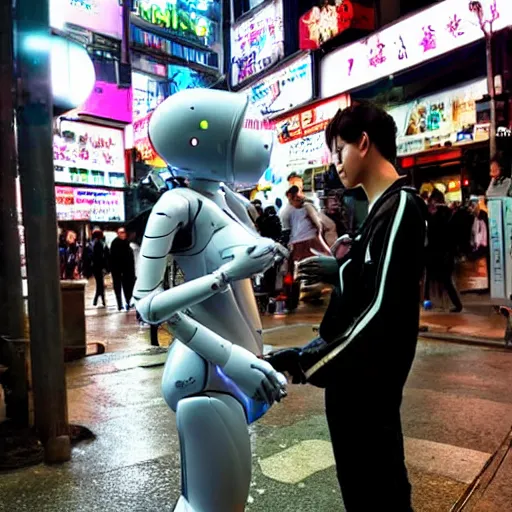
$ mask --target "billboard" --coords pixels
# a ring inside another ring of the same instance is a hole
[[[483,33],[479,25],[477,17],[468,7],[468,0],[446,0],[404,19],[357,42],[343,47],[325,56],[322,60],[320,72],[321,88],[321,97],[327,98],[389,76],[440,56],[458,48],[465,46],[483,38]],[[485,18],[490,20],[494,13],[496,17],[492,30],[496,31],[512,25],[512,2],[508,0],[482,0]]]
[[[231,27],[231,86],[236,86],[248,79],[273,65],[284,57],[284,40],[283,9],[282,0],[275,0],[256,12],[252,17],[236,23]]]
[[[270,117],[285,113],[313,99],[314,95],[313,80],[313,68],[312,55],[308,53],[295,60],[246,89],[241,90],[240,94],[248,94],[252,110],[264,117]]]
[[[183,39],[199,43],[209,48],[216,49],[215,47],[220,44],[220,34],[221,4],[220,0],[135,0],[134,5],[135,15],[146,22],[157,26]]]
[[[60,124],[60,132],[54,135],[53,146],[55,173],[55,181],[59,183],[80,183],[92,185],[106,185],[120,187],[124,187],[125,179],[124,131],[122,130],[86,123],[62,120]]]
[[[314,7],[299,19],[299,45],[301,50],[314,50],[320,48],[322,44],[350,28],[372,31],[375,27],[375,15],[373,9],[348,0],[344,0],[335,4],[323,3],[322,7]]]
[[[90,188],[81,188],[56,186],[55,188],[57,219],[63,221],[117,222],[125,222],[125,216],[124,191]]]
[[[50,0],[49,8],[50,12],[50,26],[55,29],[62,30],[66,30],[66,24],[72,24],[91,31],[92,32],[118,39],[122,39],[123,26],[122,19],[122,8],[120,0]]]
[[[350,97],[344,94],[330,100],[324,101],[308,106],[289,116],[277,119],[275,122],[279,143],[286,143],[294,140],[301,139],[325,130],[329,122],[340,109],[342,110],[350,105]]]

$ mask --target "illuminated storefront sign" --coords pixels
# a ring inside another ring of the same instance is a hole
[[[302,16],[299,21],[299,39],[300,49],[305,50],[314,50],[319,48],[322,44],[341,33],[349,28],[354,28],[371,31],[375,28],[374,13],[374,9],[362,6],[349,0],[343,0],[335,5],[326,4],[319,7],[315,7]]]
[[[57,219],[63,221],[117,222],[125,222],[124,192],[111,190],[84,188],[66,187],[56,186],[55,191],[56,199]]]
[[[92,185],[105,185],[123,187],[125,182],[124,134],[121,130],[85,123],[62,120],[60,124],[60,134],[55,134],[53,144],[55,172],[55,180],[59,183],[82,183]]]
[[[161,168],[167,167],[166,163],[161,159],[155,151],[150,141],[148,131],[151,114],[148,114],[147,116],[133,123],[133,136],[134,146],[138,154],[138,158],[142,161],[151,166]]]
[[[231,30],[231,84],[235,86],[278,62],[284,55],[284,36],[282,0],[275,0],[263,8],[250,18],[234,24]]]
[[[285,143],[311,135],[319,132],[323,132],[338,110],[346,108],[350,103],[350,96],[343,94],[336,98],[312,105],[304,108],[290,116],[284,118],[280,118],[275,121],[279,143]]]
[[[482,78],[453,89],[437,93],[417,100],[411,103],[388,109],[388,113],[394,118],[398,130],[397,147],[399,156],[410,154],[442,146],[446,143],[454,144],[462,142],[475,140],[475,128],[477,120],[476,101],[487,93],[487,81]]]
[[[50,14],[50,23],[51,27],[59,30],[64,30],[67,24],[75,25],[96,33],[112,37],[118,39],[122,38],[123,25],[122,20],[122,8],[120,0],[50,0],[49,10]]]
[[[242,90],[241,93],[248,94],[251,106],[253,110],[265,117],[269,117],[284,113],[309,101],[313,98],[313,86],[312,55],[308,54],[301,57],[285,67],[266,77],[249,88]]]
[[[220,18],[220,0],[136,0],[135,5],[135,12],[138,17],[147,22],[168,30],[172,33],[184,38],[198,42],[210,48],[219,42],[219,33],[218,22]]]
[[[327,55],[321,62],[321,96],[325,98],[356,88],[422,63],[483,38],[483,34],[475,14],[469,11],[469,0],[446,0],[416,14],[404,19],[385,29],[375,33],[365,39],[344,47]],[[498,16],[493,25],[494,32],[512,24],[512,2],[508,0],[482,0],[485,18],[491,18],[493,11]]]
[[[77,112],[83,115],[88,115],[96,117],[130,123],[132,122],[132,89],[119,87],[117,84],[100,81],[96,81],[93,91],[83,105],[77,109]]]

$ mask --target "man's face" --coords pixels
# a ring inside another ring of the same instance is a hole
[[[496,162],[492,162],[490,168],[490,177],[494,179],[496,179],[500,177],[501,175],[501,170],[499,164]]]
[[[127,238],[126,230],[124,228],[120,228],[117,232],[118,236],[121,240],[126,240]]]
[[[364,172],[364,159],[367,153],[367,149],[362,149],[367,146],[367,137],[364,133],[362,139],[359,143],[349,143],[345,141],[338,136],[333,144],[332,151],[332,158],[341,181],[346,188],[354,188],[361,185]]]

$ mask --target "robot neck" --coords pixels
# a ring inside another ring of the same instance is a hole
[[[192,179],[189,184],[190,188],[203,195],[209,199],[215,202],[219,207],[224,208],[226,203],[225,202],[224,194],[222,193],[221,184],[220,182],[208,180],[198,179]]]

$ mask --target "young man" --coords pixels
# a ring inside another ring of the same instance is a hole
[[[120,227],[117,232],[118,236],[113,240],[110,249],[111,273],[119,312],[123,309],[122,296],[123,291],[125,300],[125,309],[129,312],[133,290],[135,283],[135,263],[134,254],[127,236],[125,227]]]
[[[350,250],[339,261],[331,256],[319,256],[307,259],[300,266],[300,277],[309,281],[331,282],[335,288],[320,328],[320,337],[302,349],[294,349],[270,354],[269,361],[279,371],[288,371],[296,382],[308,382],[325,388],[326,413],[335,456],[338,477],[347,512],[385,510],[411,512],[411,489],[406,471],[400,413],[403,389],[415,355],[419,322],[420,280],[422,275],[426,234],[426,217],[425,204],[413,189],[407,187],[393,165],[396,157],[396,125],[389,115],[372,104],[361,103],[338,112],[327,128],[326,137],[343,184],[348,188],[363,186],[369,201],[369,215],[353,240]]]

